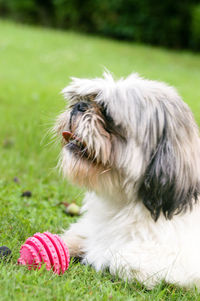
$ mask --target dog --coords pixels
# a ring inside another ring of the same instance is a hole
[[[127,281],[139,281],[150,290],[161,281],[186,287],[200,287],[200,142],[198,127],[188,106],[183,101],[174,88],[164,83],[145,79],[134,73],[124,79],[114,80],[112,74],[105,70],[102,78],[86,79],[73,78],[70,84],[62,92],[68,103],[66,110],[57,117],[54,130],[62,139],[62,149],[59,161],[59,166],[64,175],[74,183],[87,188],[87,192],[83,201],[82,215],[78,221],[70,226],[61,236],[68,246],[71,256],[81,258],[83,264],[88,264],[94,267],[97,271],[108,269],[112,275],[116,275]]]

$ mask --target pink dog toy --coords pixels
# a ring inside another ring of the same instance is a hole
[[[36,233],[33,237],[29,237],[21,247],[20,252],[20,257],[18,260],[18,264],[27,265],[29,269],[40,269],[42,264],[45,263],[46,265],[46,269],[49,270],[53,267],[53,271],[57,274],[64,273],[68,268],[70,259],[69,250],[65,244],[58,235],[47,232],[42,233]]]

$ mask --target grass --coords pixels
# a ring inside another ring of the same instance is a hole
[[[97,273],[90,267],[83,266],[79,263],[71,263],[68,271],[61,278],[43,269],[39,271],[30,271],[16,264],[20,246],[29,235],[47,230],[58,233],[76,219],[66,215],[60,202],[76,200],[80,205],[83,195],[83,191],[62,180],[55,168],[60,146],[49,144],[51,137],[43,138],[51,126],[56,115],[63,109],[65,104],[59,92],[69,81],[69,76],[91,77],[101,75],[104,65],[118,76],[126,76],[134,70],[148,78],[166,81],[175,86],[193,111],[197,121],[200,125],[200,55],[186,52],[176,52],[129,43],[124,43],[106,39],[71,33],[24,26],[4,21],[0,21],[0,164],[0,245],[5,245],[11,248],[13,256],[9,263],[0,263],[0,300],[130,300],[200,300],[200,295],[194,290],[187,291],[163,283],[151,291],[147,291],[138,284],[128,284],[110,276],[109,272]],[[22,198],[21,195],[24,190],[29,190],[33,193],[31,198]],[[13,177],[18,177],[19,183],[13,181]]]

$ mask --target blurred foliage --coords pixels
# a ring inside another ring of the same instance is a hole
[[[78,0],[0,0],[0,16],[9,17],[19,21],[46,25],[60,28],[64,28],[105,35],[120,39],[125,39],[157,45],[161,45],[176,48],[191,48],[195,50],[200,50],[200,0],[184,0],[180,1],[168,0],[164,1],[152,0],[86,0],[84,1]]]
[[[190,45],[192,48],[197,50],[200,49],[200,4],[196,5],[195,5],[192,10],[192,14],[191,31],[191,36]]]

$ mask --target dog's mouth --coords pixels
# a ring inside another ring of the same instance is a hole
[[[71,132],[67,131],[63,131],[62,134],[63,137],[66,143],[66,147],[71,151],[73,151],[76,155],[80,155],[80,156],[89,158],[91,156],[89,156],[86,144],[79,138],[76,136]]]

